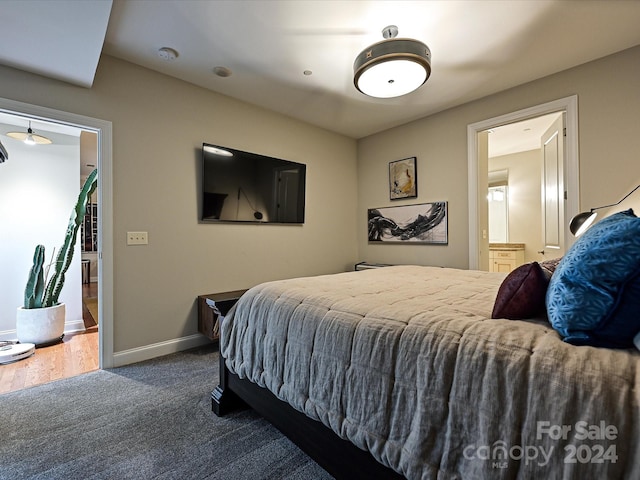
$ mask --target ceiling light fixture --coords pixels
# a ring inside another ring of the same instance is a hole
[[[391,25],[383,29],[382,33],[385,40],[369,46],[358,55],[354,63],[354,84],[359,91],[368,96],[379,98],[390,98],[405,95],[415,90],[425,83],[431,73],[431,51],[424,43],[413,39],[395,38],[398,33],[398,26]]]
[[[31,126],[31,121],[29,121],[29,126],[26,132],[8,132],[6,135],[12,138],[22,141],[27,145],[44,144],[51,144],[52,142],[49,138],[33,133]]]

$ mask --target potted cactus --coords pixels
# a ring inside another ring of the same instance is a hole
[[[65,305],[58,300],[65,281],[65,275],[72,261],[78,230],[84,219],[88,199],[97,186],[97,170],[93,170],[87,178],[82,188],[75,206],[71,213],[63,244],[58,251],[55,261],[49,265],[45,266],[45,247],[41,245],[36,246],[33,259],[33,265],[30,269],[24,296],[24,305],[18,308],[16,326],[18,340],[22,343],[32,343],[38,345],[52,343],[62,338],[64,330],[65,314]],[[53,267],[53,273],[49,278],[50,267]]]

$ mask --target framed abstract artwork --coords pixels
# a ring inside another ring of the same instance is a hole
[[[389,180],[390,198],[391,200],[417,197],[417,180],[416,157],[411,157],[405,159],[389,162]]]
[[[437,244],[448,244],[448,205],[446,201],[429,203],[368,209],[368,242],[391,242]]]

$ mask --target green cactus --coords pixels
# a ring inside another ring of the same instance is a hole
[[[24,308],[29,309],[42,307],[42,299],[45,281],[43,271],[43,266],[45,255],[45,247],[42,245],[38,245],[35,250],[33,260],[33,265],[30,272],[25,292]]]
[[[59,251],[54,264],[54,272],[43,290],[44,281],[46,276],[43,271],[44,255],[44,246],[38,244],[34,256],[34,264],[30,271],[25,292],[25,309],[50,307],[58,304],[58,299],[64,284],[66,272],[71,264],[74,252],[74,247],[76,243],[78,230],[84,219],[88,199],[97,187],[97,170],[93,170],[87,178],[80,193],[76,204],[71,213],[63,244]]]

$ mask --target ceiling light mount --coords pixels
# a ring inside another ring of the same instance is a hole
[[[390,25],[390,26],[385,27],[382,32],[383,38],[387,39],[396,38],[399,32],[398,27],[394,25]]]
[[[396,38],[398,34],[398,26],[390,25],[381,30],[384,40],[368,47],[357,56],[354,62],[354,84],[359,91],[368,96],[379,98],[390,98],[405,95],[415,90],[425,83],[431,73],[431,52],[427,45],[415,39]]]

